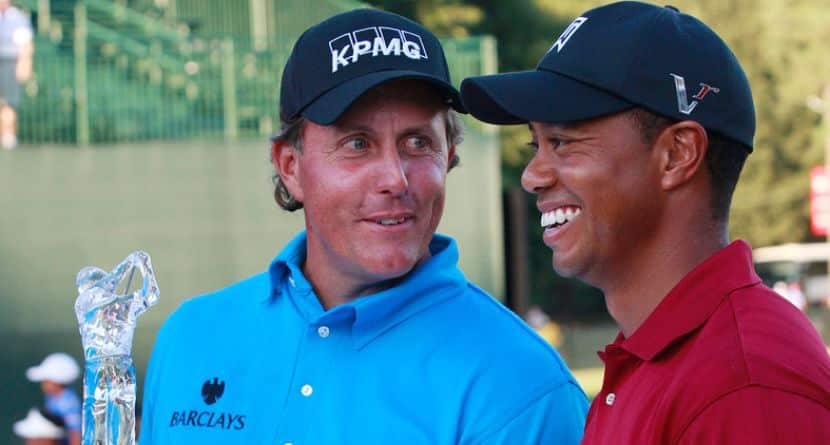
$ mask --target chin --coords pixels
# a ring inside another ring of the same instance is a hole
[[[395,252],[389,252],[381,253],[370,260],[368,269],[374,274],[385,279],[393,279],[405,275],[415,268],[421,258],[414,252],[403,252],[397,251]]]
[[[573,262],[569,262],[567,258],[562,258],[555,253],[552,253],[551,264],[554,271],[561,276],[567,278],[576,278],[579,268],[574,266]]]

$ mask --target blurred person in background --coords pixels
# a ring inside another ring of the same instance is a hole
[[[79,377],[80,369],[76,361],[66,353],[54,353],[47,356],[40,365],[27,369],[26,376],[31,382],[39,382],[44,396],[44,405],[45,411],[60,418],[66,430],[65,442],[69,445],[81,445],[81,403],[76,391],[69,386]]]
[[[62,419],[39,408],[31,408],[24,419],[14,423],[13,428],[14,434],[23,439],[25,445],[61,445],[65,443],[66,436]]]
[[[784,281],[776,281],[772,288],[775,291],[785,299],[801,310],[806,312],[807,306],[807,301],[805,296],[801,289],[800,284],[796,281],[788,283]]]
[[[562,330],[559,325],[552,320],[539,306],[534,305],[529,308],[525,316],[525,321],[545,340],[554,347],[559,348],[562,346],[563,340]]]
[[[29,79],[32,75],[33,41],[33,33],[29,16],[18,8],[12,5],[10,0],[0,0],[0,146],[7,150],[14,149],[17,145],[17,111],[21,98],[21,84]]]
[[[830,444],[830,359],[816,330],[802,312],[765,286],[755,272],[750,246],[742,240],[729,243],[727,229],[731,197],[746,158],[753,149],[755,117],[751,88],[740,64],[725,43],[702,22],[673,8],[634,2],[620,2],[590,10],[574,20],[553,44],[533,71],[467,78],[462,84],[463,102],[478,119],[497,124],[528,124],[536,152],[521,176],[524,189],[536,195],[546,243],[553,251],[552,266],[561,275],[575,277],[603,291],[609,311],[621,329],[616,339],[599,354],[605,363],[603,388],[591,404],[583,444]]]
[[[144,388],[142,444],[435,444],[577,444],[581,437],[588,400],[557,353],[514,314],[465,278],[459,267],[455,240],[435,233],[443,212],[447,172],[456,165],[460,130],[455,111],[464,112],[457,89],[452,86],[443,50],[437,38],[421,25],[395,14],[364,8],[337,15],[308,29],[297,41],[283,71],[280,100],[282,130],[272,141],[277,203],[286,211],[303,210],[306,229],[288,244],[264,272],[212,294],[187,301],[165,322],[157,337]]]

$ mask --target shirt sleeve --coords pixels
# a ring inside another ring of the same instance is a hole
[[[490,431],[478,439],[470,443],[476,445],[520,445],[543,444],[578,445],[582,437],[586,413],[588,408],[588,401],[584,393],[575,382],[568,381],[551,390],[517,413],[508,416],[502,425],[496,425],[494,430]]]
[[[754,386],[741,389],[724,396],[709,406],[689,424],[676,443],[680,445],[705,444],[755,445],[814,444],[830,444],[830,407],[825,407],[816,401],[798,394],[771,388]]]

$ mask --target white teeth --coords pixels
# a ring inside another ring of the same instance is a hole
[[[541,215],[541,225],[542,227],[546,227],[552,225],[555,221],[555,216],[553,212],[546,212]]]
[[[581,209],[579,208],[568,208],[568,209],[565,213],[565,217],[566,221],[571,221],[581,213]]]
[[[392,225],[399,224],[404,222],[406,218],[404,217],[400,217],[402,218],[385,218],[378,221],[380,225]]]
[[[569,207],[565,208],[561,207],[552,211],[546,212],[541,215],[541,226],[546,227],[571,221],[581,213],[581,209],[577,207]]]

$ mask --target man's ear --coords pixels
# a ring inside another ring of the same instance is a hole
[[[706,153],[708,149],[708,137],[706,131],[699,123],[687,120],[676,123],[664,129],[657,137],[654,148],[660,151],[662,176],[661,183],[664,190],[672,190],[686,183],[696,176],[704,167]]]
[[[300,184],[299,171],[299,159],[301,155],[299,151],[291,144],[284,141],[272,141],[271,154],[271,158],[275,169],[280,178],[280,180],[294,199],[300,202],[304,201],[303,200],[302,188]]]

